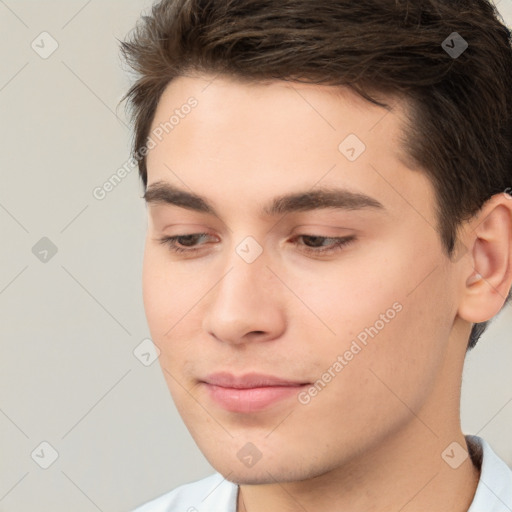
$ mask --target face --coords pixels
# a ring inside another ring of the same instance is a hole
[[[432,185],[420,170],[407,168],[400,146],[403,111],[397,102],[391,112],[369,103],[349,91],[295,83],[242,84],[222,77],[190,76],[174,80],[162,95],[152,126],[152,148],[148,155],[148,226],[143,269],[144,304],[151,335],[161,352],[159,361],[176,406],[198,446],[214,468],[236,483],[259,483],[305,479],[329,472],[385,443],[416,422],[412,409],[433,425],[437,389],[453,386],[442,365],[457,309],[453,273],[435,228],[435,203]]]

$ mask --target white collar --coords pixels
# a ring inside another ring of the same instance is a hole
[[[467,435],[466,438],[468,445],[470,455],[475,465],[481,469],[480,477],[473,500],[468,512],[512,512],[512,470],[507,466],[503,460],[499,458],[485,440],[477,436]]]

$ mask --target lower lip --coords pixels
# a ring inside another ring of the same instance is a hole
[[[285,386],[273,386],[243,389],[229,388],[222,387],[206,383],[204,383],[212,400],[228,411],[233,412],[249,413],[262,410],[279,401],[295,396],[304,388],[309,385]]]

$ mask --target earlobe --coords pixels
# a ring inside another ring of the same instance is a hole
[[[492,197],[484,206],[481,211],[475,218],[465,236],[464,244],[468,247],[469,258],[465,258],[465,266],[463,276],[463,293],[459,307],[459,316],[472,323],[478,323],[490,320],[501,310],[510,290],[512,282],[512,201],[503,194],[499,194]]]

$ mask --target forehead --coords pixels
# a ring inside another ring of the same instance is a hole
[[[260,83],[245,83],[225,77],[201,75],[181,77],[171,82],[161,96],[153,121],[150,134],[155,144],[147,156],[148,185],[166,181],[212,199],[213,203],[224,203],[226,207],[255,204],[255,198],[261,198],[258,204],[267,204],[272,197],[288,192],[322,186],[337,186],[376,197],[389,210],[411,209],[411,202],[420,202],[417,207],[425,217],[432,217],[433,190],[424,173],[414,172],[401,146],[404,135],[405,104],[397,99],[386,98],[389,109],[372,104],[347,88],[279,81]]]
[[[331,131],[328,144],[350,132],[375,146],[375,137],[385,142],[384,146],[398,158],[406,160],[407,156],[400,146],[408,106],[406,100],[390,96],[376,98],[390,107],[382,107],[369,102],[347,87],[340,87],[275,80],[262,82],[245,82],[221,75],[179,76],[167,86],[159,100],[150,131],[161,129],[163,138],[184,130],[183,126],[189,127],[191,123],[187,118],[195,120],[194,132],[202,127],[210,130],[208,139],[214,137],[221,130],[231,131],[234,138],[239,127],[246,128],[240,135],[260,135],[254,142],[270,142],[277,126],[284,128],[281,137],[309,138],[317,142]],[[187,105],[191,100],[195,104],[192,109]],[[265,133],[272,135],[265,139]]]

